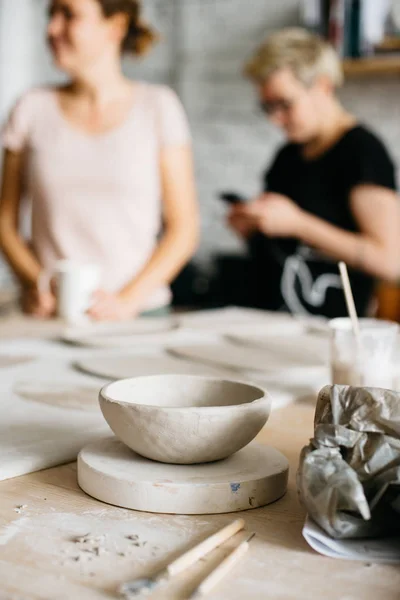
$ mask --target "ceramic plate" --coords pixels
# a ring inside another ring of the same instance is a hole
[[[178,322],[174,317],[158,318],[139,318],[133,321],[121,323],[107,323],[91,324],[84,327],[71,327],[67,328],[62,336],[62,340],[71,344],[96,348],[107,348],[136,346],[139,342],[160,343],[160,337],[175,331],[179,326]]]
[[[166,354],[150,355],[116,355],[112,355],[80,360],[74,365],[80,370],[92,375],[113,380],[124,379],[134,377],[167,374],[187,374],[217,376],[227,376],[217,366],[213,367],[208,365],[190,362]]]
[[[227,308],[198,311],[182,315],[178,318],[182,327],[195,330],[209,330],[215,333],[241,333],[261,331],[266,334],[289,335],[295,335],[302,332],[328,333],[328,320],[322,317],[314,316],[294,316],[287,313],[266,311],[255,309],[228,307]]]
[[[296,344],[292,338],[271,338],[271,345],[260,348],[256,347],[235,345],[226,343],[177,346],[168,349],[171,354],[190,360],[227,368],[243,371],[248,371],[277,374],[282,372],[282,377],[288,371],[323,369],[328,366],[328,354],[319,352],[316,346],[308,348],[300,338]]]
[[[262,322],[237,325],[226,326],[223,333],[228,338],[254,336],[261,336],[266,338],[271,337],[276,337],[280,336],[284,337],[291,336],[297,336],[307,332],[307,325],[304,323],[291,318],[285,318],[277,317],[277,318],[267,323]]]
[[[286,365],[299,366],[316,366],[327,364],[329,357],[329,339],[318,335],[313,335],[303,331],[299,331],[297,335],[289,336],[289,333],[278,335],[272,333],[270,335],[260,331],[255,333],[231,334],[224,336],[231,342],[239,345],[262,349],[269,353],[278,357],[280,361],[284,361]]]

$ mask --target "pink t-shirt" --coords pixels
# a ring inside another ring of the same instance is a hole
[[[52,269],[59,258],[101,263],[103,270],[103,287],[110,291],[117,291],[134,277],[148,261],[154,251],[161,228],[162,211],[159,157],[161,147],[190,144],[190,132],[182,106],[175,93],[167,87],[139,82],[137,86],[133,106],[127,118],[123,124],[103,134],[88,134],[69,123],[62,113],[55,90],[51,88],[40,88],[29,91],[17,102],[3,131],[3,146],[14,152],[27,151],[26,181],[27,194],[32,204],[32,247],[44,269]],[[166,286],[154,292],[144,309],[158,308],[170,302],[170,292]]]

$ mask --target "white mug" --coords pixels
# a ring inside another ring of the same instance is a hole
[[[99,265],[87,263],[81,263],[71,260],[61,260],[56,263],[54,270],[45,272],[42,276],[41,286],[49,289],[51,279],[54,277],[56,281],[57,295],[57,306],[58,316],[69,323],[74,323],[85,320],[85,313],[90,308],[93,294],[99,287],[101,279],[101,269]]]

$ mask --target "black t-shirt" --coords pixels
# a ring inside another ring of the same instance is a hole
[[[324,154],[316,159],[310,160],[303,158],[300,144],[287,144],[282,148],[265,176],[265,190],[285,195],[306,211],[348,231],[357,232],[358,228],[350,208],[350,193],[355,186],[362,184],[371,184],[395,190],[396,186],[394,166],[383,144],[376,136],[363,126],[355,126]],[[298,314],[318,314],[333,318],[347,314],[337,263],[294,239],[270,238],[258,233],[250,241],[250,248],[254,261],[257,285],[257,303],[260,307],[271,310],[284,310]],[[359,271],[350,269],[349,273],[358,315],[364,315],[372,295],[374,284],[373,278]]]

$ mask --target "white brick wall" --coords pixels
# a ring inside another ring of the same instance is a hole
[[[270,30],[297,23],[298,0],[281,0],[277,3],[270,0],[143,0],[149,21],[154,23],[163,36],[163,40],[147,59],[139,62],[126,60],[125,69],[129,76],[172,84],[180,95],[187,111],[193,132],[198,185],[202,214],[202,245],[197,258],[207,262],[212,254],[219,251],[241,251],[240,244],[224,225],[224,208],[216,197],[217,190],[232,189],[250,195],[258,192],[261,172],[271,159],[282,137],[258,114],[253,89],[241,76],[242,64],[251,51]],[[52,67],[43,42],[46,0],[1,0],[0,118],[4,117],[15,96],[34,82],[50,82],[61,78]],[[341,93],[344,103],[384,138],[398,164],[400,164],[400,79],[395,78],[349,82]],[[6,13],[9,17],[18,4],[18,20],[13,19],[14,27],[19,26],[21,30],[12,32],[4,27]],[[5,281],[5,268],[0,266],[0,283]]]

